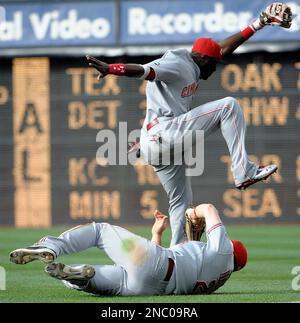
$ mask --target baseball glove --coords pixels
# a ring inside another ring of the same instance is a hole
[[[285,28],[290,28],[292,23],[292,13],[291,8],[287,5],[283,3],[279,3],[277,2],[269,5],[265,10],[261,12],[260,16],[260,20],[263,25],[276,25]]]
[[[200,240],[202,235],[205,230],[205,218],[198,218],[195,220],[191,220],[191,219],[187,213],[185,214],[186,220],[185,227],[188,240],[191,241],[198,241]]]

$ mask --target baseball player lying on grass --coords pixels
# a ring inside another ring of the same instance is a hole
[[[44,270],[51,276],[61,280],[67,287],[99,295],[152,295],[181,294],[209,294],[213,292],[225,283],[234,271],[238,271],[246,265],[247,259],[247,252],[242,242],[229,239],[216,208],[210,204],[202,204],[186,211],[189,221],[196,224],[205,219],[207,243],[199,241],[188,241],[169,248],[161,247],[161,237],[167,226],[168,217],[158,211],[154,212],[155,222],[152,228],[152,237],[151,241],[130,232],[123,228],[105,223],[93,223],[76,227],[63,233],[59,237],[47,236],[42,239],[31,247],[13,250],[10,254],[10,260],[17,264],[26,264],[34,260],[39,260],[49,263]],[[105,252],[116,265],[67,265],[52,262],[59,256],[78,252],[92,247],[97,247]]]
[[[193,107],[193,97],[202,81],[207,79],[215,72],[217,63],[223,63],[222,58],[231,53],[258,31],[268,25],[275,25],[286,28],[291,27],[292,17],[291,9],[287,5],[280,3],[273,3],[267,7],[253,23],[244,29],[219,43],[209,38],[199,38],[194,43],[191,52],[185,49],[170,50],[165,53],[163,57],[145,65],[133,64],[108,64],[87,55],[89,66],[94,67],[99,73],[98,78],[99,80],[109,74],[138,78],[149,80],[146,91],[147,101],[147,110],[145,120],[141,131],[140,146],[140,152],[146,162],[153,166],[168,196],[170,221],[172,233],[171,246],[186,240],[184,229],[184,211],[192,205],[192,198],[191,177],[186,175],[186,164],[179,165],[173,162],[163,164],[159,159],[163,149],[182,142],[182,138],[190,131],[203,130],[206,136],[220,128],[225,139],[232,159],[232,170],[235,181],[235,186],[239,189],[244,189],[262,180],[266,179],[277,170],[277,165],[259,166],[249,161],[245,147],[245,133],[246,127],[243,112],[237,100],[231,97],[220,99],[197,107]]]

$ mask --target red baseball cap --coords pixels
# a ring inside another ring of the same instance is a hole
[[[218,62],[223,64],[227,64],[226,63],[222,58],[222,47],[217,42],[210,38],[198,38],[194,43],[192,48],[192,52],[194,52],[205,55],[209,56],[209,57],[214,59]]]
[[[237,240],[231,240],[231,241],[233,245],[234,263],[234,271],[236,271],[240,270],[246,265],[247,261],[247,251],[245,247],[241,241]]]

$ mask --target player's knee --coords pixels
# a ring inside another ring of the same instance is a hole
[[[235,107],[239,107],[239,103],[237,99],[233,97],[227,96],[229,97],[224,98],[225,101],[227,106],[234,108]]]

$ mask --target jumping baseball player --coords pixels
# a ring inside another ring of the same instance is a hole
[[[132,233],[120,227],[111,225],[107,223],[93,223],[77,227],[65,232],[58,237],[46,236],[33,246],[12,251],[9,259],[16,264],[26,264],[37,259],[50,264],[46,266],[45,270],[50,276],[62,280],[67,287],[99,295],[153,295],[176,294],[210,294],[224,284],[233,272],[242,269],[247,263],[247,252],[242,242],[229,239],[218,213],[214,206],[210,204],[202,204],[193,209],[188,209],[186,213],[192,222],[196,223],[200,218],[205,219],[207,242],[191,241],[168,248],[161,247],[161,237],[167,226],[168,217],[158,211],[154,212],[155,222],[152,228],[152,241],[148,240]],[[108,255],[115,265],[79,265],[71,266],[52,262],[59,256],[82,251],[92,247],[97,247]]]
[[[277,170],[277,165],[259,166],[249,161],[245,147],[245,133],[246,127],[243,112],[237,100],[231,97],[207,103],[197,107],[193,107],[193,97],[198,88],[201,88],[201,82],[208,79],[216,69],[216,65],[223,62],[222,58],[228,55],[266,25],[275,25],[287,28],[291,27],[292,17],[291,9],[287,5],[280,3],[273,3],[267,7],[253,23],[244,29],[219,43],[209,38],[199,38],[194,42],[191,53],[187,49],[168,50],[163,57],[145,65],[131,64],[107,64],[87,55],[88,64],[99,72],[98,78],[99,80],[109,74],[145,79],[149,81],[146,89],[147,103],[147,112],[141,132],[140,145],[141,154],[146,161],[153,166],[167,194],[169,201],[170,222],[172,233],[171,245],[178,244],[186,239],[184,227],[184,211],[192,205],[192,198],[191,177],[186,176],[186,164],[162,163],[160,154],[164,148],[174,145],[182,140],[188,131],[203,130],[205,137],[220,127],[225,139],[232,159],[232,170],[235,182],[235,186],[239,189],[244,189],[258,182],[266,179]]]

